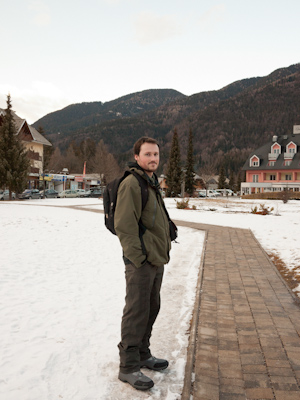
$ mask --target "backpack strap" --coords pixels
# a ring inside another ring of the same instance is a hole
[[[162,201],[162,205],[165,213],[167,217],[169,224],[169,228],[171,241],[175,241],[177,244],[176,239],[178,235],[178,229],[174,222],[171,219],[168,212],[166,207],[164,201]],[[156,186],[155,188],[157,195],[157,196],[161,196],[159,189]]]
[[[149,185],[147,181],[140,175],[134,171],[130,170],[128,171],[128,175],[131,174],[135,176],[138,182],[141,189],[142,205],[142,211],[143,211],[145,207],[149,197],[148,188]],[[139,227],[139,237],[141,242],[142,252],[146,257],[147,254],[145,246],[143,239],[143,236],[146,230],[146,227],[142,224],[141,217],[138,223]]]
[[[143,211],[145,207],[148,200],[148,182],[140,175],[134,171],[129,170],[128,172],[135,176],[138,181],[139,185],[141,189],[142,203],[142,209]]]

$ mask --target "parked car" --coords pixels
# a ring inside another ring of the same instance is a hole
[[[26,189],[24,192],[19,195],[18,196],[19,199],[41,199],[42,197],[38,189]]]
[[[102,190],[100,189],[91,189],[90,191],[90,195],[89,193],[88,197],[97,198],[101,197],[102,193]]]
[[[79,193],[75,190],[65,190],[61,192],[58,195],[59,198],[74,198],[79,197]]]
[[[42,196],[42,197],[49,198],[57,198],[58,196],[58,192],[56,190],[52,189],[46,189],[45,191],[45,195],[43,190],[41,191],[40,192]]]
[[[232,196],[237,195],[230,189],[217,189],[215,190],[223,196]]]
[[[9,200],[9,190],[1,190],[0,193],[0,200]],[[15,194],[16,193],[12,192],[12,199],[15,199]]]
[[[209,196],[214,197],[221,197],[221,193],[220,193],[215,190],[209,190]]]
[[[210,198],[215,197],[220,197],[221,195],[221,194],[214,190],[210,189],[206,190],[207,189],[203,189],[198,191],[198,197],[206,197]]]
[[[77,193],[78,191],[79,197],[87,197],[89,193],[83,189],[76,189]]]

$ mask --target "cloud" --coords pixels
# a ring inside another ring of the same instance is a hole
[[[160,41],[166,40],[180,34],[182,30],[181,26],[173,15],[167,15],[163,16],[157,15],[151,12],[143,12],[136,17],[134,24],[136,32],[136,37],[140,44],[145,45]]]
[[[3,84],[0,83],[0,108],[6,108],[6,102],[7,94],[10,92],[13,109],[18,116],[27,120],[30,124],[47,114],[62,108],[70,104],[72,102],[65,97],[61,90],[51,83],[47,82],[35,81],[30,86],[21,88],[15,85]]]
[[[29,2],[28,8],[34,12],[34,16],[33,20],[36,25],[41,26],[48,26],[51,22],[51,15],[49,7],[44,3],[40,0],[33,0]]]
[[[225,15],[225,11],[226,9],[224,4],[219,4],[212,7],[205,12],[200,18],[199,22],[202,29],[202,30],[206,30],[210,29],[217,24],[223,20]]]

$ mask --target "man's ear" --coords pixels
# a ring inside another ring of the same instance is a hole
[[[135,154],[134,157],[137,162],[139,157],[139,156]]]

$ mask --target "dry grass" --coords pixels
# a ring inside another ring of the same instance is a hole
[[[299,285],[300,281],[300,266],[295,267],[291,270],[287,268],[285,263],[283,261],[277,254],[273,253],[268,253],[268,255],[273,263],[276,267],[288,285],[292,290],[296,288]]]
[[[244,199],[259,199],[278,200],[283,200],[286,196],[288,201],[289,200],[295,199],[299,200],[300,198],[300,192],[293,192],[287,191],[289,192],[268,192],[253,194],[240,196]]]

